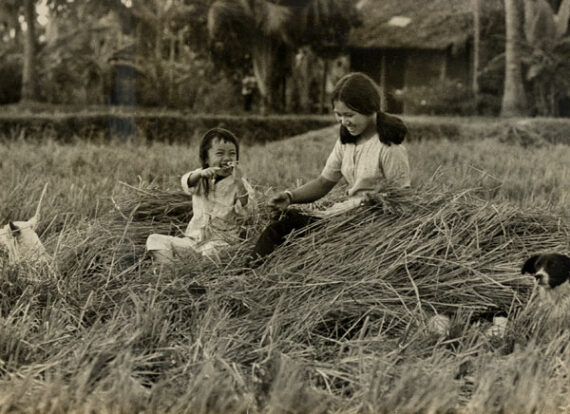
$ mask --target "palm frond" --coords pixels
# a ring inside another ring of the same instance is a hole
[[[570,0],[563,0],[560,6],[557,14],[555,17],[555,21],[557,28],[557,37],[559,38],[565,35],[567,31],[568,27],[568,23],[570,19]]]
[[[208,12],[208,20],[207,25],[210,38],[218,40],[226,39],[229,37],[245,37],[250,35],[255,25],[253,17],[251,13],[251,9],[244,7],[244,3],[240,1],[224,0],[217,0],[211,6]]]
[[[293,15],[292,10],[288,7],[267,2],[264,2],[264,10],[265,8],[264,18],[259,22],[262,23],[261,28],[263,33],[268,36],[278,36],[283,38],[287,41],[290,37],[288,31],[292,29],[295,30],[295,22],[292,21]]]
[[[330,44],[343,45],[350,28],[358,26],[361,22],[353,1],[347,0],[312,0],[304,10],[307,34],[307,38],[311,40],[313,44],[315,40],[325,45]]]
[[[532,44],[539,44],[543,42],[547,42],[551,39],[555,38],[557,29],[555,24],[553,11],[549,4],[544,0],[540,0],[536,2],[525,2],[525,25],[524,30],[527,41]]]

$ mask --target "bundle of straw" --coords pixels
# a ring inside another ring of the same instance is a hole
[[[533,279],[520,275],[520,266],[530,253],[538,251],[565,251],[570,247],[570,227],[546,212],[521,210],[508,204],[495,205],[480,199],[468,190],[461,193],[446,192],[433,188],[424,188],[414,191],[394,191],[376,199],[374,205],[359,208],[351,213],[323,220],[315,225],[309,235],[290,238],[289,243],[276,251],[262,267],[247,277],[227,282],[215,288],[220,296],[230,294],[251,310],[243,324],[265,330],[269,320],[278,320],[280,334],[297,343],[314,343],[316,337],[324,337],[334,340],[356,333],[366,319],[370,329],[399,335],[412,322],[423,323],[430,314],[441,313],[455,315],[459,312],[470,317],[501,313],[511,314],[525,305],[532,291]],[[262,337],[264,332],[256,332],[255,337]]]
[[[239,307],[235,320],[235,328],[248,334],[250,343],[257,343],[267,337],[267,326],[279,320],[277,331],[292,344],[314,343],[317,337],[335,340],[352,335],[366,322],[368,331],[399,336],[405,327],[413,323],[421,323],[434,313],[477,315],[512,312],[526,305],[533,286],[533,279],[519,275],[521,263],[532,253],[539,251],[564,251],[570,248],[570,227],[546,211],[525,211],[508,204],[493,204],[477,197],[475,189],[459,193],[431,187],[424,187],[413,190],[392,190],[376,197],[367,205],[341,215],[321,220],[303,237],[292,235],[286,244],[274,252],[262,266],[256,269],[245,268],[243,260],[256,234],[268,221],[268,216],[253,223],[252,238],[229,250],[221,263],[181,263],[178,271],[190,274],[194,282],[208,290],[208,300]],[[93,228],[82,252],[82,270],[98,261],[101,274],[111,274],[109,267],[128,256],[131,263],[144,254],[144,241],[151,232],[169,233],[186,225],[190,216],[190,199],[183,193],[135,188],[103,225]]]
[[[161,189],[157,187],[145,186],[134,187],[124,184],[125,190],[118,200],[114,200],[115,210],[111,215],[111,219],[121,226],[127,223],[136,223],[132,230],[140,230],[136,227],[141,224],[145,224],[151,226],[158,232],[166,234],[182,234],[186,226],[192,217],[192,201],[189,195],[179,190],[175,191]],[[141,242],[137,238],[136,242]]]
[[[146,185],[135,187],[125,184],[124,191],[113,201],[114,209],[93,222],[87,223],[80,233],[71,237],[75,240],[68,241],[71,248],[63,252],[59,261],[59,268],[65,274],[79,275],[85,278],[91,278],[97,273],[107,278],[114,273],[122,272],[134,266],[145,257],[145,239],[153,233],[181,235],[192,216],[192,206],[191,197],[181,191],[169,191]]]
[[[183,236],[185,229],[192,217],[192,197],[180,190],[168,190],[142,183],[138,186],[124,185],[123,192],[113,199],[114,209],[94,222],[90,223],[84,230],[80,241],[70,243],[74,248],[62,256],[60,267],[65,273],[82,274],[89,278],[95,273],[109,274],[116,270],[122,272],[146,258],[145,251],[145,243],[148,236],[153,233],[177,236]],[[259,207],[248,221],[247,226],[248,239],[228,252],[225,256],[230,263],[235,262],[237,252],[249,247],[252,239],[267,223],[270,217],[268,210]],[[255,190],[256,196],[253,202],[261,206],[267,195]],[[193,266],[207,267],[213,263],[193,263]],[[246,255],[240,254],[238,262],[243,263]]]

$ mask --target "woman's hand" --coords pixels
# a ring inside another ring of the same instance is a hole
[[[283,211],[291,204],[291,200],[289,196],[288,196],[286,192],[280,192],[278,193],[273,195],[269,200],[267,204],[274,211]]]

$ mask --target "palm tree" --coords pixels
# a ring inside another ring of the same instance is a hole
[[[14,30],[16,34],[14,39],[19,49],[22,42],[23,48],[22,60],[23,64],[22,75],[22,84],[20,92],[20,100],[23,102],[36,101],[36,63],[35,61],[36,49],[35,19],[36,21],[35,0],[3,0],[0,6],[0,23],[3,23],[6,28]],[[20,24],[20,19],[23,15],[25,26]]]
[[[227,60],[228,51],[235,56],[239,54],[250,54],[254,73],[262,100],[262,112],[269,110],[279,110],[282,101],[279,95],[283,80],[290,70],[294,53],[301,44],[321,44],[326,46],[327,41],[333,43],[342,40],[355,20],[353,1],[347,0],[215,0],[209,9],[208,20],[208,28],[214,51],[222,51]]]
[[[525,22],[525,36],[527,44],[527,52],[524,58],[527,63],[526,79],[532,88],[534,95],[534,109],[538,115],[553,116],[559,115],[558,98],[570,95],[570,67],[568,63],[568,52],[570,48],[570,39],[566,34],[570,12],[570,0],[563,0],[560,4],[557,14],[546,0],[524,0]]]
[[[513,116],[526,116],[528,111],[527,102],[523,82],[521,59],[521,15],[522,5],[520,0],[505,0],[506,43],[505,54],[505,73],[504,90],[502,102],[501,115],[506,117]]]
[[[277,108],[279,103],[277,93],[280,81],[285,74],[286,61],[291,59],[289,51],[292,47],[294,42],[291,36],[291,29],[294,24],[293,13],[288,7],[261,0],[216,0],[210,8],[208,15],[208,28],[214,51],[219,51],[227,56],[226,51],[233,50],[234,57],[239,54],[250,54],[252,61],[254,73],[262,100],[262,110]]]
[[[36,53],[36,46],[35,23],[36,17],[35,4],[35,0],[26,0],[23,2],[24,10],[24,16],[27,27],[24,36],[24,51],[21,102],[31,102],[37,100],[36,81],[36,65],[35,61]]]

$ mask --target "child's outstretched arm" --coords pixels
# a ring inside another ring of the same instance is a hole
[[[201,178],[205,178],[212,179],[216,176],[217,172],[221,168],[217,167],[208,167],[210,168],[199,169],[186,174],[183,177],[183,179],[186,179],[186,183],[189,188],[196,186],[199,182]]]

